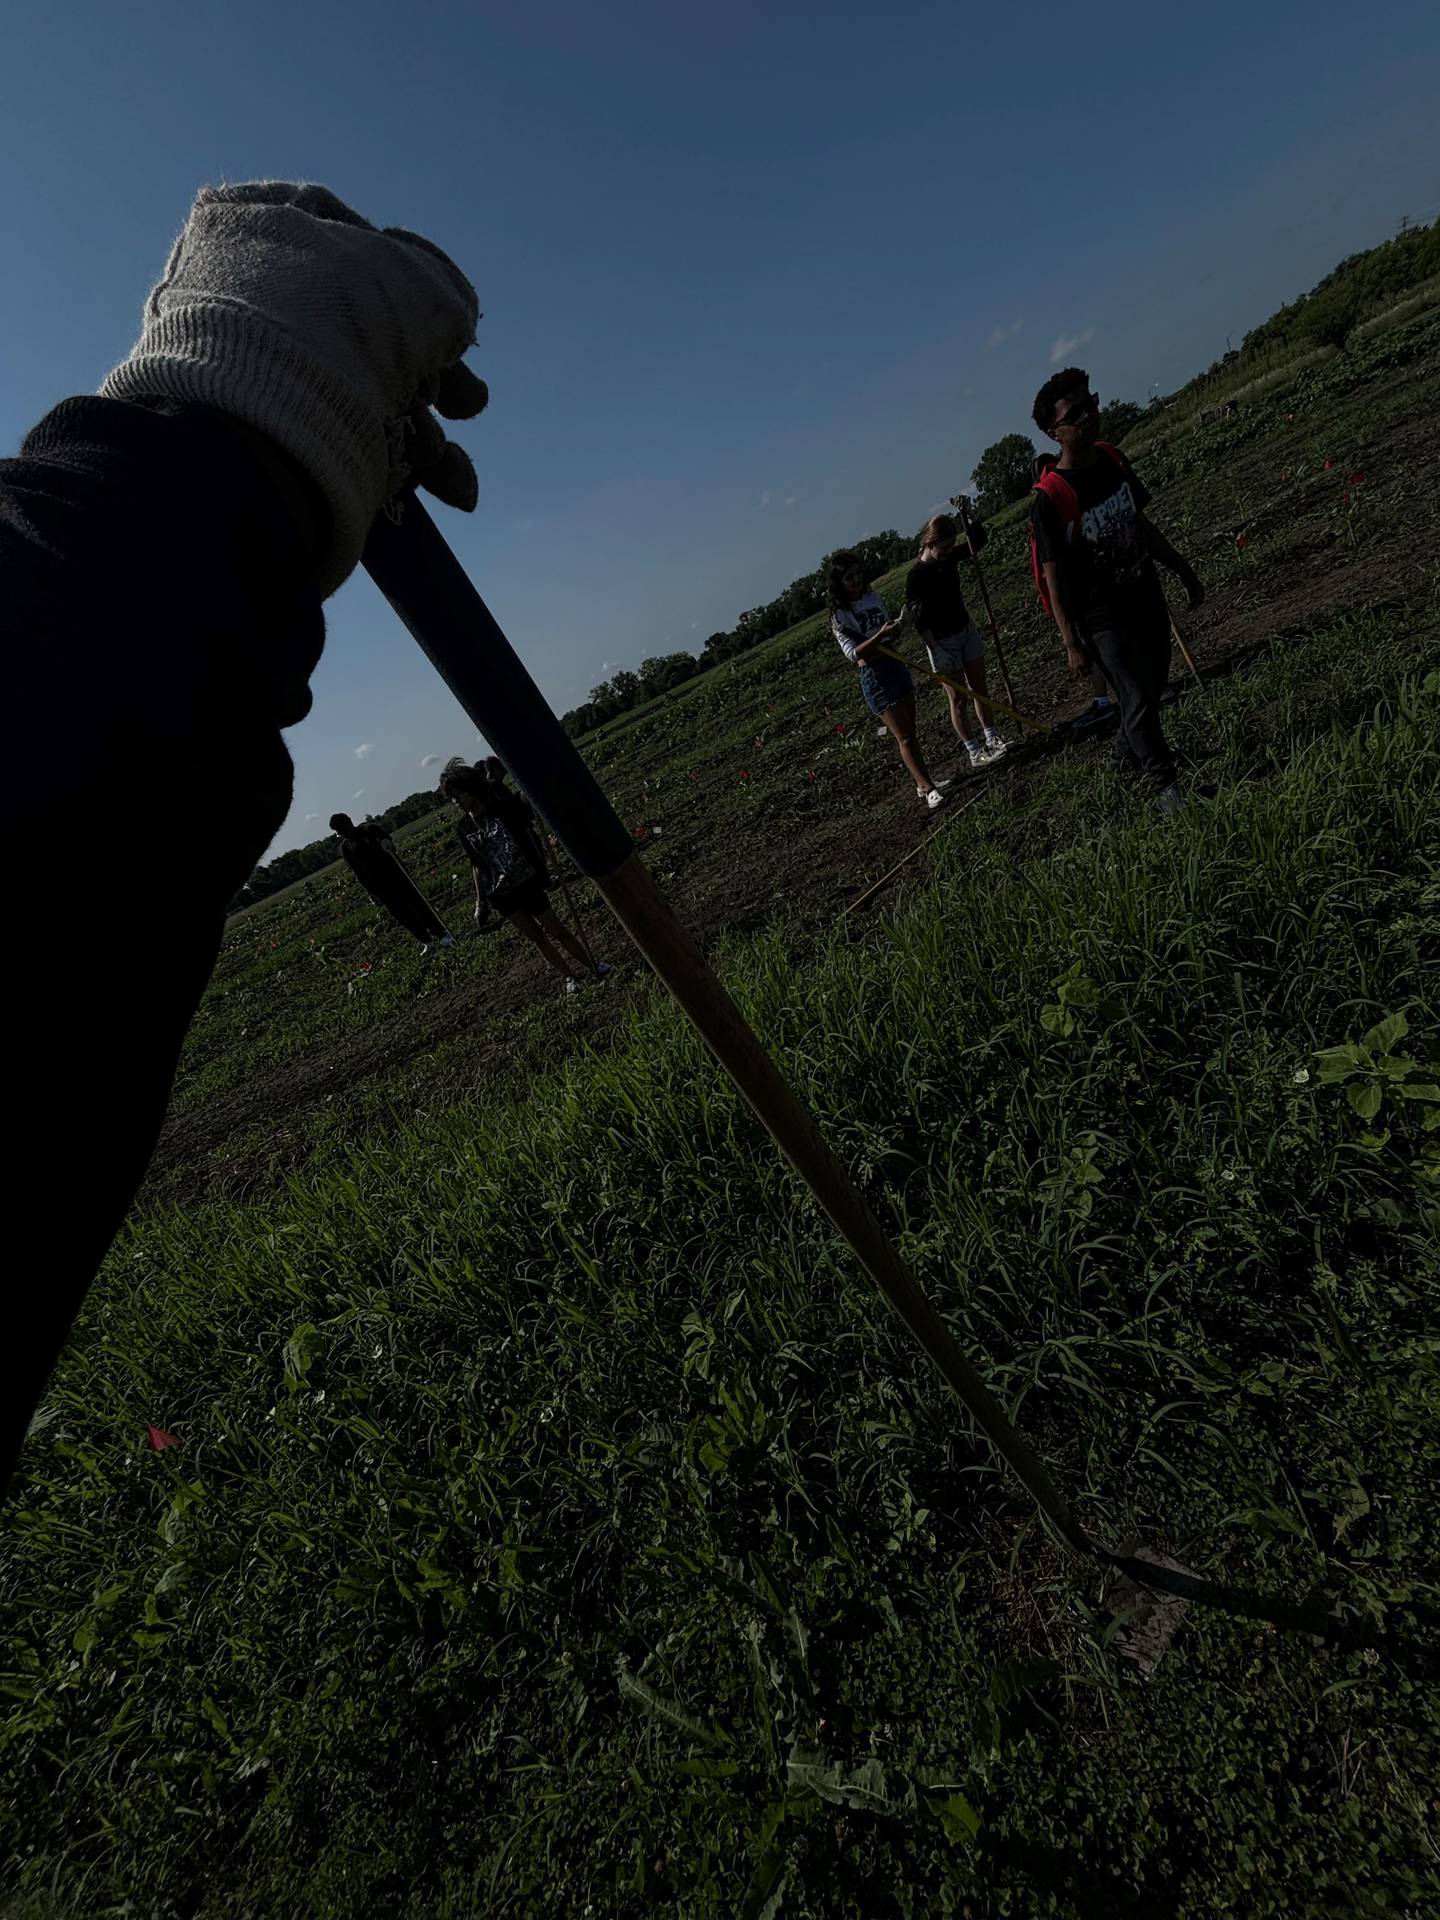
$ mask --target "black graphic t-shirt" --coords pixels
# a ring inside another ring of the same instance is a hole
[[[918,631],[938,643],[963,633],[971,624],[960,581],[958,553],[952,552],[944,557],[919,561],[909,570],[906,580],[906,605],[914,610],[914,624]]]
[[[372,823],[364,823],[355,827],[352,834],[342,838],[340,848],[341,856],[362,883],[374,878],[388,877],[395,869],[389,836],[382,828]]]
[[[1163,613],[1163,595],[1153,563],[1141,542],[1140,516],[1151,497],[1125,456],[1100,453],[1093,466],[1063,469],[1060,476],[1074,490],[1080,511],[1079,524],[1069,528],[1053,502],[1042,492],[1035,493],[1030,514],[1038,559],[1057,563],[1061,598],[1073,622],[1085,633],[1128,628]]]

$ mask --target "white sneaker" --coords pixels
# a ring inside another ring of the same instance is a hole
[[[953,785],[953,780],[947,777],[932,780],[930,788],[916,787],[917,798],[926,799],[929,792],[933,790],[939,790],[943,791]]]
[[[925,792],[922,796],[929,810],[933,811],[946,802],[947,795],[938,785]]]
[[[997,760],[1005,755],[1008,751],[1009,743],[996,733],[988,733],[985,737],[985,748],[987,753],[992,761]]]
[[[452,947],[456,944],[455,936],[448,932],[436,943],[441,949]]]
[[[574,976],[568,976],[565,985],[565,991],[567,995],[579,992],[583,984],[582,980]]]
[[[433,950],[433,943],[426,942],[422,944],[420,958],[429,958]]]

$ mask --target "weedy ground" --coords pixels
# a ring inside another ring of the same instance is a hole
[[[557,1004],[507,947],[470,942],[424,973],[334,876],[239,920],[188,1055],[152,1192],[112,1254],[36,1424],[3,1525],[5,1852],[13,1915],[573,1915],[1417,1915],[1440,1905],[1440,1706],[1407,1655],[1346,1654],[1193,1608],[1151,1680],[1124,1665],[1092,1574],[1056,1550],[670,1008],[635,979]],[[1209,1574],[1414,1636],[1437,1599],[1437,1158],[1440,1064],[1440,628],[1430,494],[1415,484],[1440,335],[1422,318],[1152,456],[1162,519],[1216,588],[1193,639],[1213,678],[1172,710],[1175,739],[1217,798],[1163,827],[1114,786],[1096,746],[1019,754],[872,914],[838,911],[927,829],[821,637],[801,632],[596,745],[600,770],[745,1006],[1018,1422],[1098,1535],[1152,1545]],[[1021,527],[1012,519],[990,549],[1025,698],[1050,709],[1066,691],[1018,583]],[[428,885],[457,870],[436,824],[409,842]]]

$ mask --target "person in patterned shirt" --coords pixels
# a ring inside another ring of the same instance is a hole
[[[916,738],[916,706],[913,680],[908,668],[877,650],[897,633],[900,622],[891,618],[883,600],[869,587],[864,566],[855,553],[844,549],[832,556],[828,573],[828,594],[832,635],[849,661],[859,669],[861,694],[868,708],[892,733],[904,766],[915,782],[917,796],[932,810],[944,803],[946,783],[932,780]]]

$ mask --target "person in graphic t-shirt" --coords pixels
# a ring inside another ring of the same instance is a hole
[[[1168,678],[1171,642],[1169,613],[1155,565],[1156,560],[1177,575],[1193,608],[1202,602],[1205,590],[1194,570],[1144,515],[1150,494],[1123,453],[1098,439],[1098,402],[1085,372],[1071,367],[1053,375],[1037,393],[1033,411],[1034,424],[1061,447],[1059,457],[1037,482],[1030,516],[1035,557],[1071,670],[1079,676],[1098,665],[1112,689],[1121,714],[1114,763],[1121,773],[1142,775],[1162,812],[1177,812],[1185,803],[1161,721],[1161,702]]]
[[[1102,669],[1097,664],[1092,667],[1090,678],[1093,696],[1089,707],[1081,719],[1082,725],[1096,724],[1110,716],[1114,705],[1112,691]],[[1031,467],[1032,486],[1057,466],[1057,457],[1051,453],[1040,453],[1033,459]]]
[[[916,794],[931,810],[943,804],[947,782],[935,782],[929,774],[916,737],[916,707],[913,680],[908,668],[877,650],[894,637],[901,622],[892,619],[883,600],[869,586],[864,565],[856,554],[844,549],[833,555],[829,563],[827,587],[832,635],[850,663],[859,669],[861,693],[867,707],[894,735],[903,764],[916,783]]]
[[[411,878],[394,851],[393,842],[383,828],[373,822],[356,825],[348,815],[338,813],[330,818],[330,829],[340,837],[340,855],[366,893],[422,944],[422,955],[428,955],[434,946],[454,946],[455,940]]]
[[[973,695],[964,694],[948,680],[945,684],[952,724],[963,745],[972,768],[981,769],[1004,755],[1008,746],[990,724],[989,709],[982,696],[986,693],[985,638],[968,613],[961,583],[957,548],[958,530],[955,518],[942,513],[931,518],[921,533],[921,555],[906,577],[906,600],[911,619],[925,646],[932,671],[951,676],[973,690]],[[973,726],[965,716],[973,710]]]
[[[439,785],[442,795],[462,808],[457,837],[474,873],[476,922],[483,927],[492,908],[533,943],[547,964],[566,978],[566,992],[575,992],[588,979],[604,980],[614,969],[603,960],[592,963],[581,944],[551,909],[548,892],[549,876],[533,810],[525,799],[505,785],[503,766],[496,759],[475,767],[458,757],[445,765]]]

